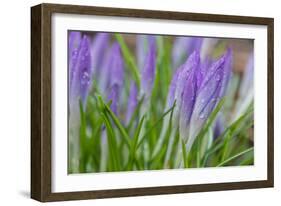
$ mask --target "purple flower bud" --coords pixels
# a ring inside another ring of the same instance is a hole
[[[70,74],[72,74],[72,78],[70,86],[70,99],[74,101],[76,101],[76,99],[80,97],[83,103],[85,104],[86,98],[89,92],[91,85],[92,74],[91,63],[90,39],[87,35],[86,35],[84,35],[80,43],[78,51],[76,63],[74,63],[70,69],[71,70]]]
[[[79,50],[80,49],[80,45],[82,37],[81,32],[79,32],[71,31],[70,33],[69,31],[68,47],[69,51],[68,52],[68,56],[69,62],[68,60],[69,68],[69,84],[71,85],[73,80],[73,76],[74,68],[77,62]]]
[[[132,81],[130,91],[128,99],[127,109],[126,120],[126,124],[128,124],[129,123],[131,119],[138,102],[137,98],[138,94],[138,92],[136,84],[133,82]]]
[[[177,82],[177,84],[175,94],[175,98],[177,102],[176,106],[176,110],[175,114],[178,115],[182,106],[182,103],[189,104],[187,101],[183,101],[183,97],[185,92],[185,97],[188,98],[188,96],[193,97],[192,101],[194,102],[195,101],[195,97],[193,95],[193,87],[196,87],[196,77],[195,78],[196,74],[200,62],[199,53],[195,51],[196,52],[193,52],[185,63],[185,64],[180,67],[180,71],[178,75]],[[190,113],[186,114],[184,114],[186,119],[190,118]],[[192,107],[189,112],[191,111],[192,113]],[[192,91],[188,89],[191,89],[192,86]],[[190,91],[190,94],[187,93]]]
[[[172,51],[172,63],[174,68],[178,67],[185,59],[195,51],[199,51],[201,47],[203,39],[199,37],[177,37],[174,42],[174,45]]]
[[[101,72],[103,60],[106,53],[106,51],[109,45],[109,41],[110,35],[109,33],[97,33],[95,37],[92,44],[92,65],[94,76],[97,78],[99,78]]]
[[[107,74],[109,78],[107,79],[108,83],[108,90],[109,92],[108,99],[112,101],[111,108],[113,112],[117,114],[117,111],[119,99],[121,93],[121,89],[123,84],[124,70],[124,66],[123,59],[121,53],[119,44],[116,41],[112,46],[110,53],[109,62],[107,70]]]
[[[190,126],[190,138],[188,144],[191,147],[195,137],[197,136],[199,130],[200,130],[211,113],[224,94],[226,88],[228,84],[229,78],[231,72],[230,65],[229,61],[231,60],[230,56],[232,52],[227,51],[224,55],[212,64],[203,80],[198,92],[191,119]]]
[[[180,118],[179,123],[180,121],[180,131],[181,137],[186,139],[188,134],[184,137],[184,133],[188,133],[185,131],[189,131],[190,122],[194,107],[196,99],[197,91],[197,85],[196,74],[198,66],[199,65],[193,64],[193,67],[192,67],[189,75],[185,85],[184,86],[183,94],[182,97],[181,101]]]
[[[180,134],[182,138],[186,138],[188,134],[189,128],[189,124],[190,120],[193,110],[196,99],[197,87],[197,81],[196,74],[200,62],[199,53],[195,51],[190,56],[184,65],[183,65],[178,69],[180,70],[178,75],[175,96],[176,102],[177,100],[175,111],[175,118],[179,118]]]
[[[148,39],[148,50],[145,61],[144,66],[141,73],[141,96],[145,95],[145,99],[147,99],[150,97],[153,86],[155,76],[156,62],[156,41],[155,37],[153,37]]]

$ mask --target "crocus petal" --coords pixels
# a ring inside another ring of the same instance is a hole
[[[123,84],[124,68],[123,58],[122,57],[119,44],[116,42],[115,42],[112,47],[111,55],[111,62],[109,67],[110,71],[110,85],[116,85],[120,86]]]
[[[147,99],[150,97],[153,86],[155,76],[156,62],[156,42],[155,38],[150,38],[148,42],[149,44],[149,48],[146,57],[144,67],[142,70],[141,75],[141,96],[145,96],[145,99]]]
[[[220,97],[224,96],[229,84],[229,81],[231,77],[232,73],[232,63],[233,63],[232,61],[233,57],[232,59],[233,54],[232,56],[232,51],[231,49],[227,49],[227,50],[224,56],[225,57],[224,74],[222,82],[222,89],[220,93]]]
[[[127,125],[130,121],[137,105],[138,101],[137,99],[138,93],[137,87],[135,83],[133,82],[132,81],[130,91],[128,99],[127,108],[126,119],[126,123]]]
[[[73,78],[74,68],[77,62],[79,49],[81,41],[81,36],[82,38],[81,32],[72,31],[70,32],[69,33],[68,51],[69,67],[69,81],[70,87],[72,84]]]
[[[180,67],[180,71],[178,75],[177,82],[177,84],[175,94],[176,105],[175,110],[175,117],[179,116],[181,107],[183,102],[182,99],[184,92],[186,88],[186,84],[189,84],[190,87],[193,83],[190,83],[190,81],[194,81],[194,77],[193,79],[194,73],[198,68],[200,61],[199,54],[196,50],[195,52],[193,52],[185,63]],[[189,76],[192,75],[192,78]],[[187,114],[188,116],[190,115],[188,114]]]
[[[80,58],[79,64],[80,84],[80,95],[82,102],[85,102],[87,95],[88,95],[91,84],[92,74],[91,61],[91,57],[90,48],[91,46],[89,37],[85,35],[82,40],[81,45],[80,53],[78,58]]]
[[[108,80],[109,90],[108,100],[112,100],[111,108],[117,115],[117,108],[119,101],[119,97],[121,92],[122,84],[123,86],[124,70],[124,66],[123,59],[121,53],[119,44],[116,41],[111,48],[110,62],[107,69],[108,69],[108,74],[110,75]]]
[[[82,38],[79,49],[78,54],[77,61],[74,67],[73,68],[72,75],[73,73],[73,78],[70,91],[70,98],[75,101],[80,97],[83,103],[85,103],[87,95],[88,95],[91,84],[92,73],[91,64],[90,38],[86,35],[85,34]]]
[[[229,59],[229,52],[225,52],[227,53],[213,63],[207,75],[204,79],[200,88],[199,89],[196,101],[191,119],[190,126],[190,131],[187,146],[190,149],[196,136],[215,107],[217,103],[221,100],[222,94],[226,87],[228,83],[228,76],[227,72],[231,72],[227,66]]]
[[[101,70],[103,60],[105,56],[107,48],[108,48],[110,35],[109,33],[98,33],[94,38],[92,44],[92,63],[93,73],[97,79],[98,78],[99,78]]]
[[[195,102],[196,98],[197,88],[196,74],[197,66],[194,66],[191,70],[188,78],[184,87],[181,103],[180,114],[180,118],[179,122],[180,122],[179,126],[180,130],[180,134],[181,138],[186,140],[188,138],[188,134],[191,116],[192,115]]]

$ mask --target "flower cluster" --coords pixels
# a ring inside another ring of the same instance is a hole
[[[100,165],[105,170],[116,170],[132,168],[142,169],[166,167],[167,161],[166,155],[170,160],[174,146],[178,151],[183,152],[180,144],[184,144],[186,152],[190,152],[194,143],[200,132],[218,105],[225,96],[231,80],[233,69],[233,58],[232,49],[226,46],[215,56],[211,56],[219,40],[214,38],[186,37],[167,38],[166,40],[172,47],[163,47],[163,37],[152,35],[137,35],[133,38],[129,37],[130,47],[119,35],[115,36],[109,33],[98,33],[94,35],[82,32],[70,31],[68,48],[69,86],[69,99],[70,127],[74,126],[73,122],[80,122],[79,112],[85,113],[90,112],[86,125],[74,128],[81,131],[79,135],[74,132],[71,138],[79,140],[79,136],[84,135],[89,139],[94,138],[97,143],[92,142],[88,145],[105,144],[102,146],[96,145],[95,148],[102,148],[92,152],[97,156],[87,156],[87,161],[94,161],[96,165]],[[214,138],[218,137],[223,132],[224,116],[219,112],[214,122],[211,126]],[[246,96],[246,90],[252,90],[247,84],[248,80],[244,79],[240,94]],[[253,65],[250,57],[246,78],[252,78]],[[77,154],[70,152],[74,159],[81,159],[81,151],[76,149]],[[121,148],[119,157],[108,151]],[[117,159],[124,155],[129,156],[123,164]],[[102,139],[107,138],[107,142],[95,139],[95,135]],[[163,81],[167,89],[162,91],[161,85]],[[164,164],[150,163],[157,159]],[[101,160],[109,163],[102,163],[96,159],[101,156]],[[105,104],[104,109],[98,108],[101,103]],[[130,49],[135,49],[135,56],[131,53]],[[90,166],[84,165],[83,172]],[[95,170],[100,171],[100,166],[96,166]],[[92,150],[88,147],[86,155]],[[79,109],[79,100],[83,107]],[[77,142],[71,140],[70,143],[77,144]],[[86,132],[81,132],[84,127]],[[177,133],[180,140],[177,140]],[[251,100],[252,95],[246,105]],[[168,123],[172,125],[170,129]],[[124,149],[125,144],[128,148]]]

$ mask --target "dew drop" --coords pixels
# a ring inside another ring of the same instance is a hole
[[[205,117],[205,115],[204,114],[200,114],[199,117],[200,119],[204,119]]]
[[[76,48],[72,53],[73,58],[74,57],[77,56],[78,52]]]
[[[218,74],[216,77],[216,81],[220,81],[221,78]]]
[[[81,84],[84,85],[88,85],[90,80],[89,77],[89,75],[87,71],[83,72],[81,80]]]

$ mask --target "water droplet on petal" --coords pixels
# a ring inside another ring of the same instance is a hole
[[[89,75],[87,71],[86,71],[84,72],[83,73],[81,79],[81,84],[84,85],[88,85],[90,80]]]
[[[205,115],[204,114],[200,114],[199,117],[200,119],[204,119],[205,117]]]
[[[220,81],[221,78],[220,75],[217,75],[216,77],[216,81]]]

